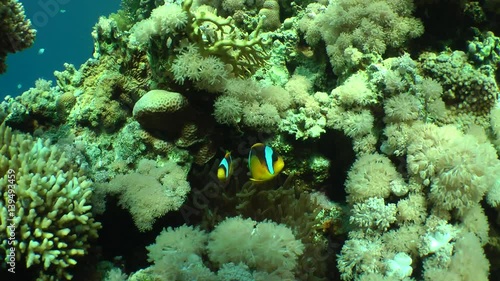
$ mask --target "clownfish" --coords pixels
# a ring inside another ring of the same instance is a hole
[[[232,160],[231,153],[230,151],[226,151],[224,158],[221,161],[218,167],[217,172],[217,176],[220,181],[223,182],[227,181],[231,176],[233,171],[233,164]]]
[[[284,166],[284,162],[281,156],[270,147],[264,144],[260,143],[256,143],[251,147],[248,158],[248,165],[250,172],[250,180],[255,181],[266,181],[271,179],[278,175],[282,170]]]

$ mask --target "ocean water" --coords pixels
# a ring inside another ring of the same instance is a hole
[[[92,28],[97,22],[100,15],[106,16],[118,9],[120,5],[120,0],[87,0],[83,1],[71,0],[19,0],[25,7],[26,15],[31,21],[37,32],[37,36],[32,47],[14,54],[7,54],[7,72],[0,76],[0,99],[3,99],[6,95],[15,96],[19,95],[34,85],[36,79],[41,78],[48,80],[54,80],[53,72],[63,70],[65,62],[73,64],[77,68],[88,59],[92,57],[93,49],[93,41],[91,35]]]
[[[345,0],[164,0],[124,0],[147,8],[101,21],[101,56],[85,66],[84,83],[50,91],[45,84],[17,99],[7,99],[0,107],[0,280],[145,281],[228,281],[472,280],[493,281],[500,275],[500,123],[500,26],[495,22],[500,13],[491,1]],[[0,75],[0,98],[19,95],[31,88],[39,78],[54,81],[53,72],[64,70],[64,62],[78,67],[93,55],[92,29],[101,15],[106,16],[120,8],[120,0],[23,0],[26,12],[39,34],[33,47],[7,56],[7,72]],[[234,40],[230,49],[216,49],[222,38]],[[257,38],[255,49],[240,44]],[[470,3],[468,14],[462,13],[464,2]],[[399,5],[415,2],[415,9]],[[193,4],[208,3],[212,8]],[[139,22],[139,15],[150,17]]]

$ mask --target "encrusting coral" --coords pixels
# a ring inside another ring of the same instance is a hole
[[[433,78],[438,80],[443,85],[444,91],[443,99],[450,104],[458,111],[464,111],[481,115],[487,115],[496,103],[500,92],[496,83],[493,69],[486,67],[477,69],[467,61],[467,56],[464,52],[458,51],[451,52],[443,52],[439,54],[427,53],[420,56],[422,69]]]
[[[77,264],[77,259],[85,255],[92,239],[97,238],[101,224],[94,220],[89,202],[92,191],[92,181],[88,180],[83,169],[73,164],[71,160],[55,146],[39,139],[34,139],[28,135],[14,132],[3,123],[0,127],[0,174],[4,175],[0,180],[0,188],[3,195],[0,204],[1,215],[0,236],[2,242],[0,250],[4,256],[9,257],[8,253],[13,246],[7,246],[8,238],[14,236],[18,243],[15,248],[15,256],[20,258],[27,268],[31,268],[39,272],[39,277],[45,280],[55,280],[72,279],[72,275],[69,269]]]

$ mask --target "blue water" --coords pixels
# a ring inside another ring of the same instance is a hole
[[[92,28],[97,22],[100,15],[107,15],[118,10],[121,0],[19,0],[25,7],[26,15],[31,21],[37,32],[36,40],[32,47],[14,54],[7,54],[7,72],[0,74],[0,102],[7,95],[16,96],[34,86],[35,79],[42,78],[49,80],[54,80],[53,74],[55,70],[61,71],[65,62],[72,63],[77,68],[88,59],[92,57],[93,49],[93,43],[91,35]],[[44,49],[43,54],[39,54],[39,49]]]

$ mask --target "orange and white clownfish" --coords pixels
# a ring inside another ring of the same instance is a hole
[[[284,166],[284,162],[281,156],[271,148],[271,147],[261,143],[255,143],[251,148],[249,154],[248,161],[248,165],[250,172],[250,180],[255,181],[266,181],[271,179],[278,175],[282,170]]]
[[[218,167],[217,172],[217,176],[220,181],[223,182],[227,181],[231,176],[233,171],[233,163],[230,151],[226,151],[224,158],[221,161]]]

